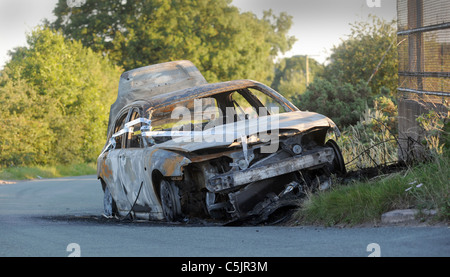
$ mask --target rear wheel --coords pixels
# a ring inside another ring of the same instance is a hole
[[[166,220],[170,222],[176,221],[180,219],[182,215],[181,209],[181,205],[179,191],[178,187],[171,181],[163,179],[160,184],[160,196],[163,213]]]
[[[103,201],[104,207],[104,211],[103,215],[107,218],[111,218],[118,214],[116,204],[109,190],[108,186],[105,185],[104,188],[104,197]]]

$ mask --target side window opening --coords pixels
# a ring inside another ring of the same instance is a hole
[[[152,131],[168,132],[175,131],[189,132],[192,131],[202,131],[213,127],[220,124],[222,120],[221,111],[215,98],[209,97],[204,98],[191,99],[178,103],[158,108],[152,111],[151,122]],[[153,143],[159,144],[171,139],[171,136],[152,136]],[[145,138],[146,141],[149,141]]]
[[[142,140],[141,131],[142,123],[138,123],[130,127],[129,132],[125,135],[127,135],[127,148],[141,148],[142,146]],[[139,118],[140,116],[138,109],[134,108],[132,112],[129,121],[132,121]]]
[[[220,113],[216,100],[213,98],[201,98],[199,99],[191,100],[157,109],[153,112],[151,120],[152,120],[152,131],[169,131],[174,130],[193,131],[202,129],[212,120],[217,120]],[[182,126],[186,128],[179,128]]]
[[[114,129],[114,133],[116,133],[123,129],[124,127],[125,121],[127,114],[128,113],[124,113],[116,123],[116,125]],[[122,135],[115,137],[115,149],[121,149],[122,147],[122,143],[124,135],[122,133]]]
[[[266,108],[264,114],[258,116],[262,116],[270,114],[270,110],[275,111],[275,113],[283,113],[287,112],[286,108],[285,108],[277,101],[273,98],[267,95],[256,89],[250,88],[247,89],[248,93],[252,96],[246,96],[248,97],[252,97],[256,98],[259,103],[259,104],[263,104],[261,105]]]
[[[242,120],[256,118],[258,117],[258,112],[257,107],[253,106],[238,90],[238,92],[234,92],[231,96],[231,100],[233,105],[234,110],[237,116],[237,120]]]

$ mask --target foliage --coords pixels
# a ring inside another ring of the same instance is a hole
[[[349,83],[354,85],[361,81],[369,82],[370,87],[373,95],[385,94],[395,95],[398,83],[398,59],[397,46],[396,25],[396,21],[388,22],[375,16],[370,16],[372,22],[363,21],[352,24],[351,35],[339,45],[334,47],[331,55],[329,59],[330,63],[326,68],[324,76],[328,79],[335,79],[342,83]]]
[[[320,78],[314,81],[308,88],[306,92],[298,97],[297,99],[293,98],[293,103],[301,110],[307,110],[323,114],[329,117],[339,126],[346,126],[354,124],[359,120],[370,100],[370,88],[363,82],[353,85],[349,83],[340,83],[336,80],[328,80]]]
[[[25,166],[9,167],[0,169],[0,180],[26,180],[40,178],[51,178],[60,177],[75,176],[92,175],[96,174],[97,167],[97,163],[91,162],[93,163],[87,163],[64,165],[47,165]]]
[[[377,96],[388,96],[390,92],[395,92],[397,84],[397,75],[396,40],[394,22],[389,23],[373,16],[372,23],[366,22],[357,22],[352,25],[352,31],[350,36],[338,46],[333,48],[329,63],[325,68],[321,78],[316,78],[304,94],[299,97],[296,103],[300,109],[315,111],[322,113],[332,118],[339,126],[343,127],[355,124],[359,120],[367,106],[373,108],[373,99]],[[382,62],[378,70],[369,83],[368,82],[381,60]]]
[[[102,139],[106,133],[109,107],[115,99],[120,71],[105,58],[84,47],[78,41],[68,41],[60,34],[39,26],[27,38],[28,46],[16,49],[11,55],[11,60],[1,73],[0,94],[0,123],[4,129],[0,134],[0,165],[11,166],[37,164],[70,163],[95,160],[104,143]]]
[[[372,121],[372,129],[375,131],[379,130],[380,123],[382,124],[393,134],[398,134],[398,108],[395,100],[393,97],[385,96],[380,96],[374,99],[374,110],[380,112],[379,119],[380,120]]]
[[[126,70],[163,62],[185,59],[192,61],[204,75],[209,82],[246,78],[267,81],[273,77],[273,59],[278,53],[288,51],[296,39],[287,35],[292,23],[292,18],[285,13],[276,16],[270,11],[266,11],[262,19],[258,19],[253,13],[240,13],[238,9],[230,4],[232,0],[199,0],[187,1],[177,0],[169,1],[163,0],[121,1],[111,0],[99,1],[89,0],[80,7],[69,8],[65,0],[59,0],[54,11],[56,19],[52,26],[56,29],[61,29],[66,37],[79,40],[86,46],[97,52],[106,54],[114,61]]]
[[[397,51],[395,22],[387,22],[371,15],[372,22],[357,22],[352,25],[351,36],[333,49],[328,64],[319,78],[315,78],[313,83],[309,85],[305,93],[293,101],[300,109],[318,112],[331,117],[340,127],[344,127],[356,124],[367,108],[374,108],[374,103],[381,106],[392,117],[396,111],[390,98],[395,96],[398,80]],[[394,132],[396,129],[394,121],[387,123]]]
[[[2,132],[0,132],[0,165],[12,165],[36,163],[48,163],[50,158],[49,155],[52,145],[56,143],[55,138],[50,129],[51,122],[44,114],[53,113],[52,107],[48,107],[48,103],[53,103],[52,99],[46,95],[41,95],[33,88],[21,79],[17,80],[14,84],[8,77],[8,67],[2,73],[2,83],[0,86],[0,124],[2,127]]]
[[[448,154],[449,144],[450,125],[448,108],[448,103],[446,103],[447,112],[439,112],[432,110],[427,113],[418,116],[416,120],[424,131],[424,139],[423,144],[428,148],[431,157],[438,155]]]
[[[331,190],[310,194],[293,216],[298,224],[317,224],[330,226],[338,224],[346,224],[353,225],[380,221],[382,214],[391,210],[398,209],[414,208],[419,210],[428,209],[435,209],[437,213],[433,220],[448,222],[450,218],[449,185],[450,172],[448,169],[450,165],[449,144],[450,125],[448,119],[448,113],[440,113],[431,110],[417,119],[427,133],[424,139],[424,146],[430,150],[431,158],[425,163],[417,163],[403,172],[379,176],[375,179],[355,181],[348,183],[335,183]],[[342,152],[346,166],[349,171],[397,162],[399,149],[396,134],[397,107],[390,97],[383,96],[374,99],[374,108],[367,107],[360,120],[357,124],[343,128],[341,138],[337,140]],[[423,214],[419,213],[419,219],[426,219]]]
[[[340,224],[347,224],[351,225],[374,222],[379,222],[383,213],[396,209],[405,209],[414,207],[419,210],[426,209],[437,209],[437,215],[435,219],[446,222],[450,221],[450,204],[449,199],[450,185],[448,181],[450,177],[450,171],[448,170],[450,158],[441,156],[433,162],[421,164],[409,169],[405,172],[396,173],[369,181],[357,181],[349,185],[337,185],[329,191],[320,192],[310,196],[296,212],[294,216],[298,224],[321,224],[329,226]]]
[[[307,85],[306,80],[306,56],[292,56],[294,57],[284,58],[275,65],[275,74],[274,79],[271,86],[276,90],[282,94],[289,99],[293,99],[299,95],[305,93]],[[309,79],[310,83],[313,81],[315,76],[323,72],[323,65],[320,64],[315,60],[308,57],[309,71]]]
[[[343,128],[341,137],[338,141],[348,170],[354,170],[381,166],[397,162],[398,158],[398,143],[396,135],[397,133],[397,107],[392,100],[386,97],[381,97],[374,100],[374,108],[366,108],[360,120],[356,124]]]

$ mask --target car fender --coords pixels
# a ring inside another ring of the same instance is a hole
[[[182,155],[178,153],[160,148],[155,148],[157,149],[152,149],[148,155],[145,156],[149,159],[143,163],[148,165],[150,169],[149,172],[154,172],[155,170],[162,174],[162,176],[167,177],[176,177],[181,178],[183,175],[183,168],[192,162],[189,159]]]

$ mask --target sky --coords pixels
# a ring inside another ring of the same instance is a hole
[[[321,63],[325,63],[327,58],[331,53],[332,47],[338,44],[350,34],[350,23],[366,20],[369,14],[374,14],[389,21],[396,18],[396,0],[233,0],[232,4],[238,7],[243,12],[249,11],[255,13],[258,17],[262,17],[263,11],[271,9],[277,15],[281,12],[286,12],[293,17],[293,24],[289,34],[296,37],[297,41],[289,52],[285,53],[284,58],[296,55],[308,55]],[[45,19],[54,20],[53,10],[58,0],[0,0],[0,70],[9,59],[7,52],[18,46],[26,46],[26,34],[39,24]]]
[[[293,17],[293,25],[289,34],[295,36],[297,40],[291,51],[283,55],[287,57],[297,55],[308,55],[322,63],[326,62],[326,59],[331,53],[333,46],[337,45],[350,34],[351,28],[350,23],[367,20],[369,15],[372,14],[390,21],[396,19],[396,0],[381,0],[377,1],[365,0],[233,0],[233,4],[241,9],[241,11],[251,11],[261,17],[264,10],[272,9],[275,14],[282,12],[286,12]],[[379,2],[379,7],[376,6],[377,2]]]

